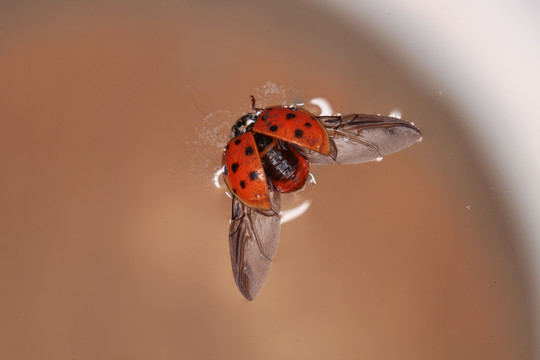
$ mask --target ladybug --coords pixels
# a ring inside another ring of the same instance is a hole
[[[223,177],[232,197],[232,213],[229,231],[230,252],[234,279],[240,291],[246,299],[253,300],[257,297],[267,277],[278,246],[281,225],[280,212],[280,194],[294,192],[303,188],[309,175],[309,165],[346,164],[357,164],[380,159],[384,156],[401,150],[421,140],[421,133],[413,124],[394,117],[360,114],[329,116],[317,116],[298,106],[273,106],[262,109],[255,107],[255,100],[252,96],[252,111],[238,119],[232,127],[230,139],[223,153]]]

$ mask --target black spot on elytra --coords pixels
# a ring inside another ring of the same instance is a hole
[[[263,116],[262,114],[261,119],[264,121],[268,119],[268,115],[266,114],[264,115]]]
[[[235,141],[236,146],[237,145],[239,145],[242,141],[243,140],[237,139]]]
[[[273,132],[276,132],[278,128],[279,127],[275,125],[271,125],[273,126],[270,126],[270,130]]]
[[[307,128],[312,127],[312,124],[310,122],[306,122],[305,125],[305,127],[309,127]]]
[[[250,155],[252,155],[254,151],[252,147],[250,146],[248,146],[245,150],[245,154],[249,156]]]
[[[226,166],[224,166],[224,175],[228,175],[228,167]]]
[[[238,170],[239,164],[237,163],[233,163],[231,166],[231,168],[234,174],[235,172],[236,174],[237,168]]]
[[[251,171],[249,174],[249,179],[252,180],[252,181],[257,179],[258,177],[258,173],[255,171]]]
[[[234,188],[232,190],[234,194],[237,194],[237,190],[238,189]]]
[[[243,180],[241,181],[240,182],[240,186],[243,188],[241,189],[245,189],[246,185],[244,180]]]
[[[296,114],[292,113],[288,113],[287,112],[286,117],[288,120],[292,119],[296,117]]]
[[[294,133],[294,136],[297,138],[302,138],[303,136],[303,131],[300,129],[296,129]]]

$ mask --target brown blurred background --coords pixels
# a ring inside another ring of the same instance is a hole
[[[513,229],[495,182],[474,153],[474,142],[455,125],[460,111],[442,97],[429,94],[419,80],[369,34],[358,35],[334,19],[302,3],[257,3],[241,0],[188,2],[113,1],[0,3],[0,303],[0,359],[533,359],[525,273],[520,264],[517,230]],[[250,109],[250,94],[256,95],[260,106],[326,97],[338,112],[388,113],[397,107],[423,131],[425,141],[375,164],[313,168],[318,184],[288,198],[289,203],[310,199],[313,204],[305,216],[283,226],[280,246],[271,274],[258,300],[245,302],[232,280],[227,237],[230,200],[210,183],[213,172],[220,166],[221,152],[234,119]]]

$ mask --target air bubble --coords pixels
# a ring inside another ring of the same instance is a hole
[[[400,119],[402,118],[402,114],[401,110],[397,109],[393,109],[389,114],[388,116],[391,117],[395,118]]]
[[[310,103],[319,107],[321,111],[320,116],[329,116],[333,115],[333,110],[329,102],[329,101],[324,98],[320,97],[316,98],[312,99],[311,98]]]
[[[291,221],[299,217],[305,213],[309,208],[311,204],[311,200],[306,200],[301,204],[292,209],[281,211],[280,216],[281,214],[281,224]]]
[[[224,173],[224,166],[222,166],[215,172],[212,178],[212,182],[216,188],[220,189],[223,187],[221,183],[220,184],[220,179],[222,179],[221,175]]]

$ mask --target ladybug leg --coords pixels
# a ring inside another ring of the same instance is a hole
[[[310,172],[309,175],[309,177],[307,181],[306,180],[306,184],[308,183],[316,185],[314,184],[316,184],[316,180],[314,175]]]

